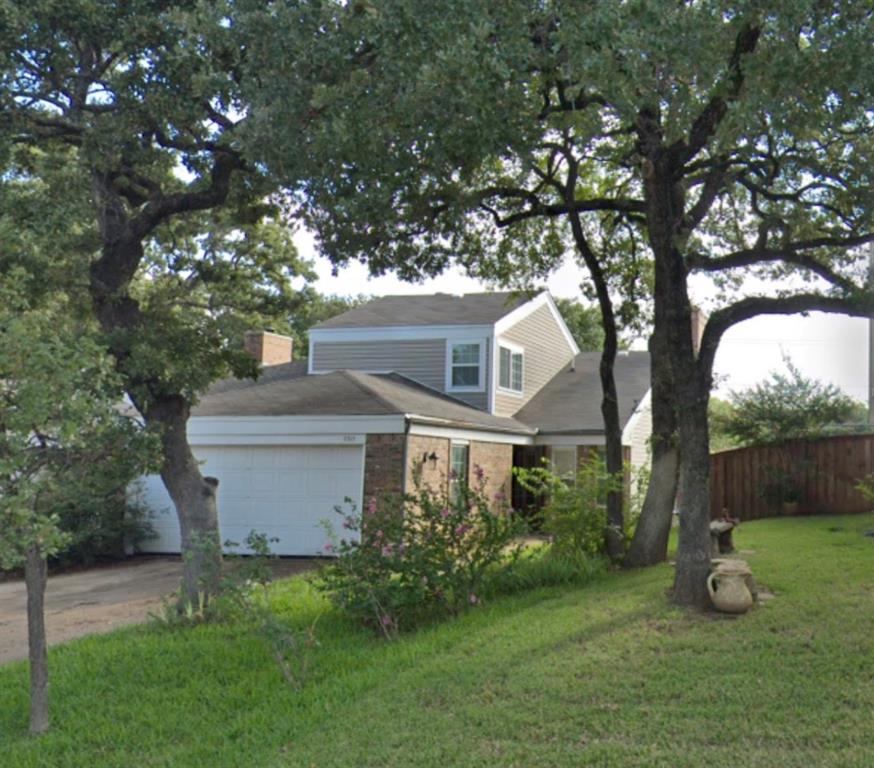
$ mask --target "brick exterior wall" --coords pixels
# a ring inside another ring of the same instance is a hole
[[[415,435],[409,435],[407,439],[407,463],[405,469],[405,476],[406,488],[408,492],[414,492],[414,471],[421,469],[421,481],[423,485],[429,487],[435,491],[448,491],[450,448],[450,442],[449,438],[443,438]],[[424,456],[433,454],[437,456],[436,462],[429,460],[423,460]]]
[[[474,483],[473,468],[477,466],[481,467],[485,474],[486,482],[486,492],[491,500],[500,491],[509,504],[512,487],[512,477],[513,445],[507,444],[473,441],[470,444],[471,482]]]
[[[404,475],[404,446],[405,436],[401,434],[369,434],[366,439],[365,452],[364,497],[363,504],[367,504],[368,500],[374,496],[378,497],[385,494],[399,494],[403,493]]]

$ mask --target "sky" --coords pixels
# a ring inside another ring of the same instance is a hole
[[[736,325],[724,335],[715,363],[716,395],[725,396],[732,390],[743,390],[765,379],[774,371],[786,371],[782,356],[787,355],[806,376],[835,384],[850,396],[867,403],[868,393],[868,320],[816,313],[807,316],[759,317]],[[313,259],[318,277],[316,288],[323,294],[353,295],[424,294],[437,292],[466,293],[487,290],[487,286],[454,269],[436,278],[417,284],[401,281],[392,275],[370,278],[364,265],[352,264],[333,276],[330,263],[316,254],[312,237],[307,232],[299,232],[295,239],[302,256]],[[586,275],[570,260],[552,275],[545,287],[556,297],[575,298],[579,297],[579,285]],[[711,291],[700,286],[693,299],[705,306],[714,298]],[[645,348],[645,339],[638,339],[633,348]]]

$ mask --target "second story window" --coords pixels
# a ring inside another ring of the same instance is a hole
[[[498,384],[500,388],[514,392],[521,393],[523,390],[523,354],[522,350],[501,345],[499,348],[499,377]]]
[[[449,388],[455,390],[481,390],[483,386],[483,365],[482,344],[478,342],[454,342],[449,345],[449,372],[448,380]]]

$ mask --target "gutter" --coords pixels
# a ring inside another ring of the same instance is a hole
[[[520,428],[505,427],[496,425],[484,425],[479,423],[419,415],[417,414],[403,414],[409,429],[409,423],[412,422],[452,428],[466,429],[480,431],[531,436],[538,434],[538,429],[520,424]]]

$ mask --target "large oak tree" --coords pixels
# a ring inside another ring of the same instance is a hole
[[[63,191],[52,191],[71,212],[69,226],[84,228],[85,286],[105,344],[123,380],[127,394],[146,422],[160,433],[164,458],[160,473],[179,515],[185,561],[184,598],[192,602],[215,587],[220,553],[215,480],[204,478],[187,441],[186,424],[193,402],[211,381],[230,372],[254,374],[253,366],[230,336],[241,330],[244,319],[287,312],[294,297],[289,280],[300,269],[288,235],[269,222],[277,212],[264,202],[272,187],[259,168],[243,159],[240,138],[247,112],[239,96],[239,74],[244,51],[238,40],[230,3],[101,0],[4,2],[0,3],[0,127],[10,144],[30,147],[72,163]],[[90,205],[89,221],[77,217],[83,202]]]
[[[310,164],[298,198],[325,251],[338,263],[354,258],[411,277],[437,272],[452,260],[472,267],[503,265],[504,272],[547,270],[568,244],[588,267],[602,308],[608,347],[602,367],[606,406],[611,401],[609,345],[613,296],[634,301],[643,262],[652,262],[653,483],[630,556],[639,564],[663,558],[679,470],[681,526],[674,593],[680,603],[705,608],[709,603],[704,579],[710,566],[707,405],[717,344],[728,327],[757,315],[811,311],[866,313],[870,309],[860,246],[872,241],[872,50],[874,23],[869,3],[812,0],[648,2],[502,2],[389,0],[321,5],[320,33],[307,57],[286,58],[282,36],[299,24],[295,6],[272,6],[260,15],[248,62],[258,68],[253,131],[262,158],[279,174],[290,162]],[[690,281],[699,274],[716,283],[718,298],[698,352],[692,344]],[[309,136],[304,158],[288,140],[304,125]],[[313,92],[301,92],[299,82],[322,81]]]

